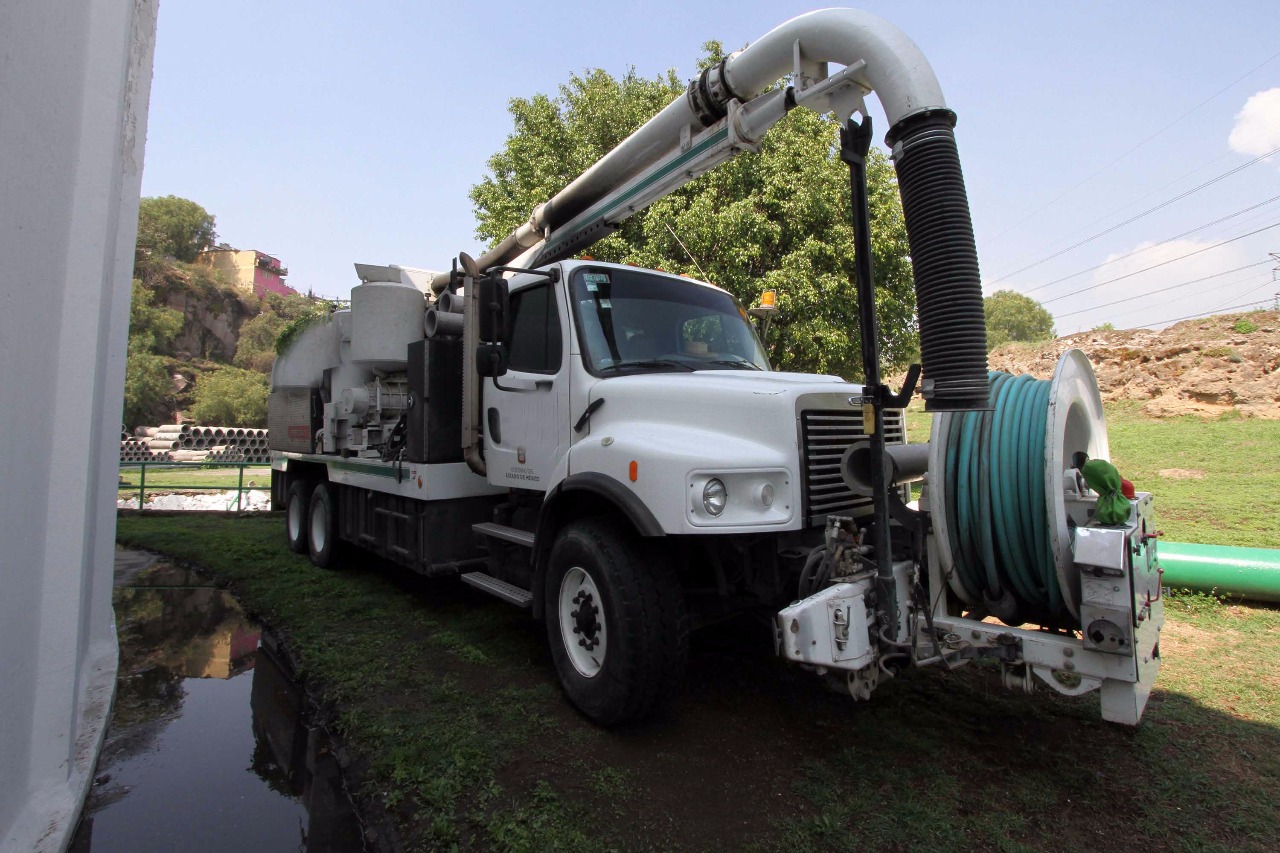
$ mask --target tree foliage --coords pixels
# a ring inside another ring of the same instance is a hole
[[[162,197],[151,197],[140,199],[137,247],[185,262],[193,262],[201,251],[212,246],[217,237],[215,217],[198,204],[187,199],[171,195]]]
[[[238,367],[270,374],[277,352],[276,341],[286,328],[301,317],[309,317],[317,312],[316,301],[300,295],[281,296],[270,292],[261,300],[260,313],[245,322],[241,326],[235,354],[232,363]],[[324,303],[324,317],[328,316],[327,303]]]
[[[127,356],[123,414],[124,425],[129,429],[141,425],[147,425],[155,422],[157,413],[165,407],[165,402],[173,395],[173,383],[164,357],[131,349]]]
[[[1037,342],[1055,338],[1053,316],[1036,300],[1011,290],[1001,290],[984,299],[987,341],[989,351],[1011,342]]]
[[[172,341],[181,331],[184,320],[181,312],[156,304],[153,292],[137,279],[133,281],[123,414],[125,426],[131,427],[152,422],[166,408],[166,404],[173,394],[173,385],[165,356],[172,355]]]
[[[262,373],[230,366],[225,366],[201,376],[196,384],[191,414],[196,423],[240,426],[245,427],[261,427],[266,426],[268,386],[268,378]]]
[[[135,278],[133,282],[130,315],[129,338],[129,352],[160,354],[172,354],[172,343],[182,330],[184,317],[181,312],[155,303],[155,294]]]
[[[836,373],[848,377],[861,376],[848,170],[838,157],[838,121],[797,108],[769,132],[759,154],[743,154],[625,221],[618,231],[586,250],[591,257],[687,274],[722,286],[750,306],[764,289],[777,289],[779,310],[767,341],[774,365],[782,369]],[[537,204],[547,200],[685,89],[673,71],[650,81],[629,71],[619,79],[598,68],[570,79],[554,98],[541,94],[508,103],[515,127],[502,149],[488,160],[489,173],[471,191],[480,238],[495,243],[524,221]],[[918,353],[911,271],[904,223],[893,170],[881,152],[873,148],[867,167],[882,358],[888,367],[908,364]],[[724,55],[720,43],[707,42],[701,67]]]

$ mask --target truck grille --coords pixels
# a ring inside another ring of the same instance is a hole
[[[870,512],[872,501],[868,498],[855,496],[844,483],[840,471],[840,461],[846,449],[855,442],[868,440],[862,431],[862,411],[858,410],[811,410],[801,412],[802,471],[803,475],[803,511],[806,526],[824,525],[829,514],[860,515]],[[884,413],[886,444],[906,444],[904,414],[902,410],[889,410]]]

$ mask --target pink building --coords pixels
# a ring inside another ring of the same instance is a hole
[[[207,250],[200,255],[200,261],[222,275],[227,282],[238,290],[260,296],[270,293],[281,295],[297,295],[296,291],[283,282],[289,271],[281,265],[279,259],[256,250],[242,250],[218,248]]]

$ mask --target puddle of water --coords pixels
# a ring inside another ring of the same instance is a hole
[[[195,573],[126,550],[117,558],[115,604],[121,655],[116,700],[92,790],[71,849],[75,853],[125,851],[302,851],[324,853],[365,849],[361,832],[325,734],[310,722],[306,697],[289,673],[273,637],[247,618],[233,598]]]

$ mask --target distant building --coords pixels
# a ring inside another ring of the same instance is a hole
[[[216,248],[202,252],[198,261],[221,274],[227,283],[243,293],[251,293],[260,296],[270,293],[280,295],[298,295],[296,291],[283,282],[289,271],[281,265],[279,259],[256,250],[240,250],[228,248]]]

